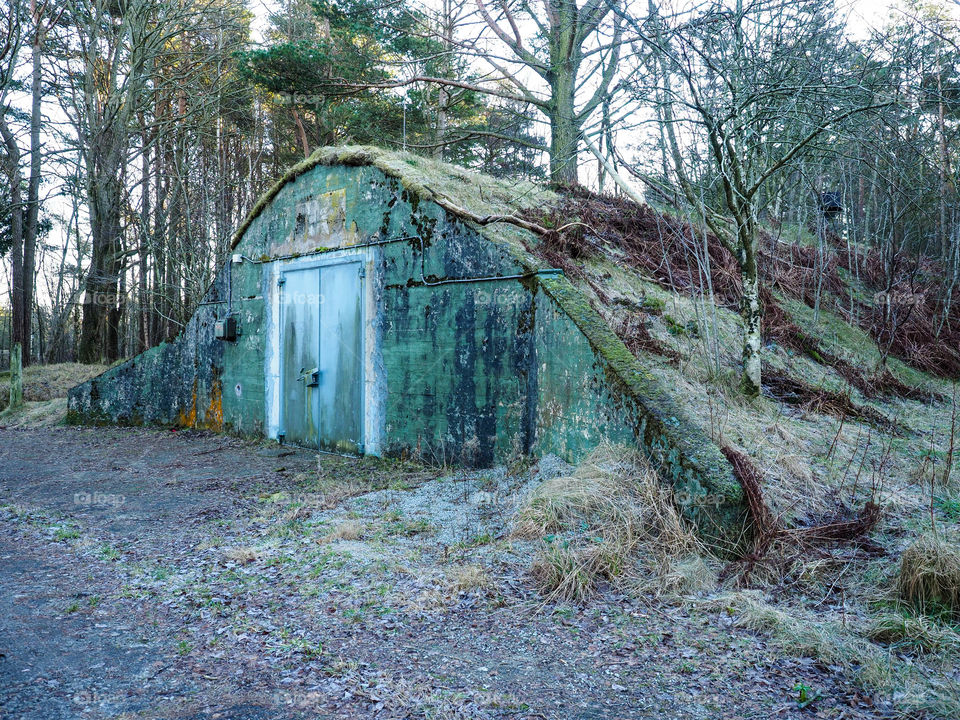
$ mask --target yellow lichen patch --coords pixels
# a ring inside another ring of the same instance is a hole
[[[222,385],[221,381],[215,377],[211,388],[209,404],[205,416],[205,425],[209,430],[221,431],[223,427]]]
[[[191,396],[191,404],[188,410],[181,409],[178,418],[178,424],[185,427],[196,427],[197,415],[197,379],[194,380]]]

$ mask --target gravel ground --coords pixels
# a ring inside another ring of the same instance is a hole
[[[889,708],[862,693],[841,671],[808,658],[785,657],[762,638],[733,626],[733,619],[692,606],[602,592],[586,605],[544,605],[527,573],[534,546],[509,538],[509,516],[526,491],[565,466],[554,459],[517,472],[443,473],[396,462],[344,459],[206,433],[135,429],[54,428],[0,431],[0,712],[3,718],[220,718],[234,720],[261,718],[860,718],[889,717]],[[798,682],[816,690],[822,698],[802,711],[794,701]]]

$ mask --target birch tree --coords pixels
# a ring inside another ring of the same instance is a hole
[[[647,76],[652,83],[642,91],[654,95],[657,117],[662,125],[673,175],[688,202],[737,259],[742,281],[741,316],[743,324],[742,389],[750,397],[761,392],[762,309],[760,291],[758,216],[786,170],[804,154],[853,116],[884,105],[867,86],[866,63],[843,62],[859,54],[848,46],[831,5],[814,0],[786,3],[779,0],[738,0],[733,4],[712,0],[692,12],[676,13],[670,23],[651,2],[648,20],[638,28],[650,50]]]

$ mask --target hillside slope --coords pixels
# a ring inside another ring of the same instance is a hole
[[[729,593],[712,596],[744,624],[770,633],[786,647],[832,664],[852,667],[865,686],[897,697],[902,711],[931,717],[954,716],[960,709],[958,661],[960,561],[956,380],[960,375],[960,298],[956,292],[947,313],[936,303],[937,266],[910,258],[884,259],[877,249],[853,246],[831,232],[819,247],[811,232],[796,228],[766,231],[762,249],[765,352],[763,396],[751,401],[740,393],[741,322],[737,311],[739,280],[736,262],[718,239],[668,214],[626,201],[582,192],[566,197],[560,210],[530,216],[545,227],[564,229],[546,236],[534,251],[569,275],[635,355],[718,444],[743,460],[744,473],[758,479],[767,531],[744,562],[723,568],[720,587]],[[907,591],[921,575],[932,595],[920,602]]]
[[[618,199],[581,194],[567,198],[563,207],[542,220],[545,226],[577,225],[545,240],[535,251],[567,272],[645,366],[661,377],[676,401],[686,407],[720,444],[737,448],[753,458],[767,478],[767,495],[773,511],[798,522],[835,509],[839,500],[857,506],[869,497],[927,504],[920,496],[919,476],[943,475],[951,438],[953,378],[960,377],[960,297],[936,337],[937,310],[930,289],[937,268],[925,265],[916,274],[905,260],[903,274],[913,274],[913,291],[888,294],[905,307],[913,296],[923,299],[908,315],[904,310],[891,342],[883,318],[883,270],[876,250],[849,248],[837,235],[828,235],[826,252],[818,252],[808,233],[794,229],[793,237],[768,233],[764,238],[763,280],[765,353],[763,398],[750,402],[737,391],[740,358],[739,279],[734,258],[716,239],[671,216]]]

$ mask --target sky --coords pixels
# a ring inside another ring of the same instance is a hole
[[[849,16],[848,25],[852,34],[859,38],[868,34],[871,28],[880,25],[889,13],[889,8],[895,4],[894,0],[840,0],[839,7],[849,9]],[[248,6],[255,16],[252,30],[255,42],[261,41],[266,28],[268,15],[277,8],[278,4],[277,0],[248,0]],[[438,5],[436,0],[416,0],[419,4],[432,8]]]

